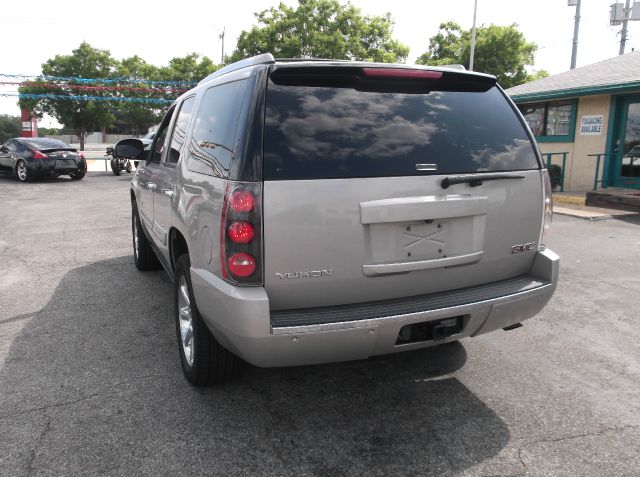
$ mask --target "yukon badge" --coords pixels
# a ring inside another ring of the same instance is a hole
[[[533,251],[535,246],[535,242],[531,242],[529,243],[512,245],[511,254],[515,254]]]
[[[313,270],[296,272],[292,272],[280,273],[276,272],[275,275],[281,279],[287,279],[310,278],[315,278],[332,275],[333,269],[323,269],[321,270]]]

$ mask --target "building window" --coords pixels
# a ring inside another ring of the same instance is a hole
[[[564,101],[562,102],[554,102],[527,104],[522,104],[518,106],[531,130],[538,141],[543,142],[549,141],[572,142],[574,138],[576,105],[576,101]]]

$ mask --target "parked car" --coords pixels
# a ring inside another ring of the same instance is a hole
[[[47,138],[11,138],[0,147],[0,171],[14,175],[20,181],[24,182],[43,177],[53,177],[61,175],[68,175],[75,180],[80,180],[84,178],[87,170],[87,164],[83,155],[79,153],[77,149],[59,140]]]
[[[176,331],[182,368],[188,380],[195,385],[218,383],[231,377],[241,359],[258,366],[304,365],[354,359],[421,348],[502,329],[511,330],[540,311],[553,294],[558,279],[559,257],[543,245],[552,214],[550,181],[533,138],[523,118],[492,76],[445,68],[333,61],[275,60],[268,54],[238,62],[215,72],[179,98],[168,111],[145,158],[132,179],[131,192],[134,263],[141,271],[163,266],[174,282]],[[130,138],[116,144],[118,155],[132,159],[144,157],[144,145]]]

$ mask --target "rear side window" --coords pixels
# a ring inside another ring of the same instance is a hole
[[[11,141],[4,144],[4,147],[12,154],[18,151],[18,147],[16,143],[12,141]]]
[[[533,146],[520,120],[503,95],[495,86],[483,91],[434,91],[418,94],[413,93],[361,91],[349,87],[305,86],[276,84],[270,80],[267,87],[263,177],[268,180],[400,176],[432,174],[446,174],[535,169],[539,167]]]
[[[192,114],[195,101],[195,95],[184,100],[180,107],[180,108],[171,137],[171,144],[167,162],[175,164],[179,159],[182,146],[185,140],[189,122]]]
[[[32,140],[26,140],[27,144],[33,149],[37,150],[60,149],[69,149],[70,146],[61,141],[55,139],[43,138],[39,138]]]
[[[227,177],[233,155],[236,132],[245,91],[246,79],[211,87],[205,92],[195,118],[194,128],[190,143],[188,167],[190,171],[221,177]]]

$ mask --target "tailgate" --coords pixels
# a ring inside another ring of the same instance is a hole
[[[440,186],[443,176],[420,177],[336,179],[329,181],[286,181],[266,182],[264,186],[264,221],[265,285],[272,309],[302,308],[381,300],[451,290],[501,280],[526,273],[530,268],[535,252],[512,254],[513,245],[537,242],[540,230],[542,196],[540,171],[525,171],[523,179],[485,182],[476,188],[461,183],[444,190]]]

